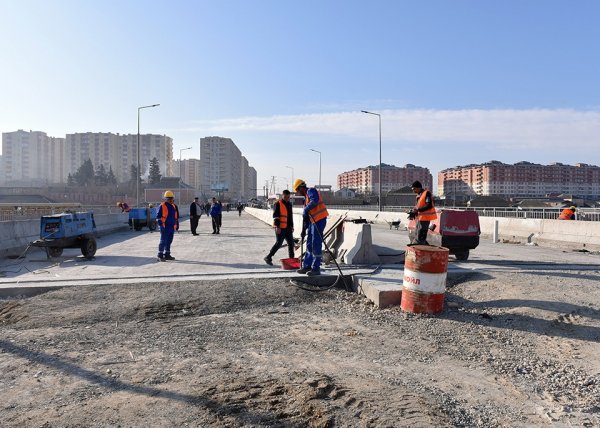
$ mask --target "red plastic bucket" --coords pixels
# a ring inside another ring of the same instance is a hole
[[[300,260],[297,258],[286,258],[284,259],[280,259],[282,269],[287,270],[292,270],[299,269],[300,267]]]

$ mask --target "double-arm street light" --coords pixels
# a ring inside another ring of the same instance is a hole
[[[141,179],[140,158],[140,109],[151,108],[159,106],[161,104],[153,104],[155,105],[150,105],[138,107],[137,140],[137,169],[136,192],[136,206],[139,207],[140,205],[140,183]]]
[[[361,112],[364,113],[378,116],[379,122],[379,168],[378,177],[379,181],[378,194],[378,210],[381,211],[382,209],[382,162],[381,139],[381,116],[380,114],[362,110]]]
[[[191,145],[190,147],[180,149],[179,169],[179,198],[178,205],[181,205],[181,186],[182,180],[181,173],[182,157],[182,153],[185,149],[186,150],[192,149]]]
[[[321,188],[321,152],[317,150],[313,149],[308,149],[319,154],[319,188]]]
[[[291,178],[292,187],[293,186],[294,180],[294,168],[290,166],[284,166],[287,168],[291,169],[292,173]]]

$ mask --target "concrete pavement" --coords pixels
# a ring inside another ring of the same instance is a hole
[[[78,249],[66,249],[61,257],[47,261],[45,252],[32,247],[21,260],[3,259],[0,263],[0,296],[28,295],[56,287],[79,285],[122,284],[173,281],[208,280],[238,278],[290,278],[298,275],[294,271],[283,271],[277,264],[272,267],[265,264],[263,258],[274,243],[274,233],[270,226],[244,212],[241,217],[234,211],[223,214],[223,226],[219,235],[213,235],[210,220],[205,215],[200,219],[199,236],[193,236],[189,229],[189,221],[183,221],[172,245],[172,254],[177,260],[170,262],[157,262],[156,257],[159,233],[147,231],[127,231],[101,237],[98,241],[98,250],[94,260],[85,260]],[[600,270],[600,256],[597,254],[513,244],[498,244],[482,241],[479,247],[472,252],[469,260],[465,262],[451,261],[448,275],[473,271],[481,272],[499,270],[524,270],[533,269],[551,272],[553,270]],[[393,292],[399,298],[403,265],[383,265],[376,274],[366,275],[373,271],[373,267],[343,267],[344,273],[355,275],[356,283],[366,289],[369,282],[376,285],[375,291],[382,294]],[[372,225],[373,242],[391,254],[403,251],[409,239],[405,231],[391,230],[385,225]],[[287,256],[286,249],[280,249],[273,261]],[[337,276],[337,270],[333,264],[324,271]],[[367,296],[373,300],[380,297]]]

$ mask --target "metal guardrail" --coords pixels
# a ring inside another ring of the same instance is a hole
[[[0,221],[11,221],[31,219],[38,219],[42,216],[62,213],[67,210],[76,211],[92,211],[98,214],[111,214],[120,213],[121,209],[115,206],[97,205],[82,206],[78,204],[37,204],[9,205],[0,205]],[[473,210],[483,217],[521,218],[522,219],[557,219],[563,208],[522,208],[490,207],[488,208],[456,208]],[[600,208],[577,208],[576,220],[583,221],[600,221]],[[328,205],[329,209],[364,211],[377,211],[379,207],[372,205]],[[396,212],[400,214],[404,214],[413,207],[407,206],[385,206],[381,209],[386,212]]]
[[[514,208],[500,207],[478,208],[467,208],[457,207],[457,209],[475,210],[481,217],[496,217],[509,218],[532,219],[558,219],[563,208]],[[596,208],[578,208],[576,214],[576,220],[583,221],[600,221],[600,209]],[[371,205],[327,205],[329,209],[370,211],[377,211],[379,207]],[[408,206],[384,206],[381,211],[404,213],[413,208]],[[446,208],[450,209],[452,207],[436,207],[439,208]]]

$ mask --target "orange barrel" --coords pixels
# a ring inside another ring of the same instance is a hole
[[[401,309],[409,312],[433,314],[441,312],[443,307],[448,264],[449,249],[443,247],[420,245],[406,247],[403,287],[401,298]]]

